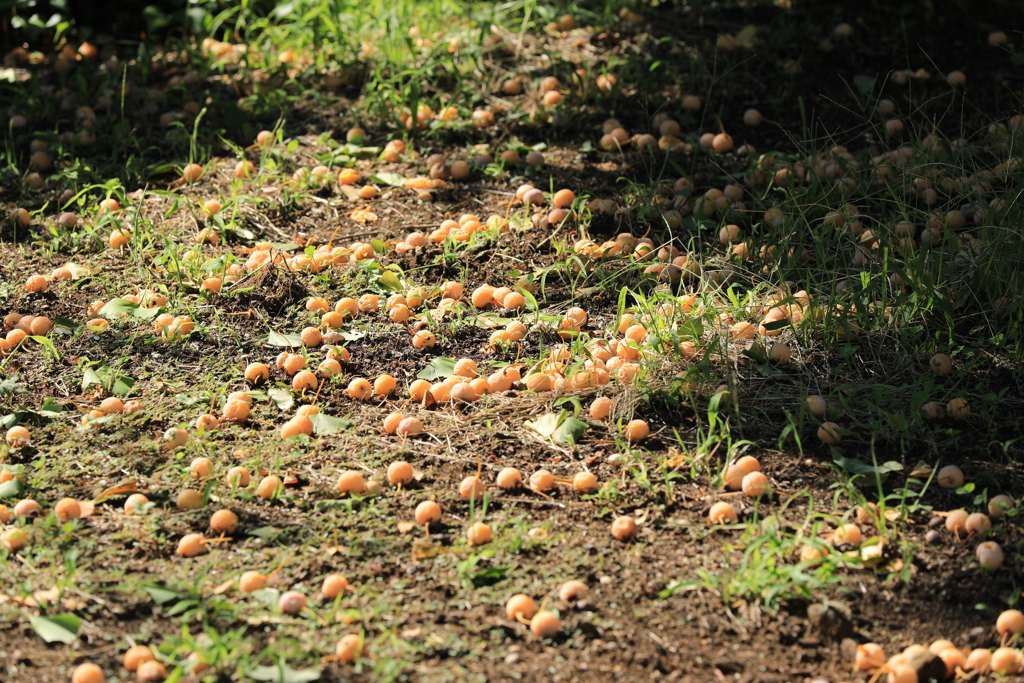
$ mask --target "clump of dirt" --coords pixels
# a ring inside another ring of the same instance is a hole
[[[289,308],[309,295],[308,289],[289,271],[279,266],[265,266],[252,277],[239,282],[236,286],[239,290],[235,296],[227,300],[226,308],[237,310],[259,309],[271,317],[279,316]]]

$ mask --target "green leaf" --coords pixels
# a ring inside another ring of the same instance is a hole
[[[525,421],[525,425],[535,431],[542,436],[549,438],[553,435],[558,428],[561,420],[566,413],[564,410],[559,413],[548,412],[533,421]]]
[[[568,417],[561,423],[551,436],[553,441],[561,443],[569,443],[573,444],[577,443],[579,439],[591,426],[586,423],[581,421],[574,417]]]
[[[248,535],[268,539],[277,536],[281,531],[280,529],[272,526],[263,526],[248,532]]]
[[[180,600],[183,595],[166,587],[155,584],[146,584],[142,587],[152,598],[158,605],[162,605],[174,601]]]
[[[379,239],[371,239],[371,244],[376,254],[382,254],[387,251],[387,247],[385,242]]]
[[[404,290],[400,279],[397,274],[390,270],[384,270],[378,278],[378,282],[384,287],[393,291],[400,292]]]
[[[748,25],[734,36],[737,45],[748,49],[753,47],[754,41],[757,31],[757,27],[754,25]]]
[[[25,489],[20,479],[15,478],[1,484],[0,485],[0,499],[19,497],[24,493]]]
[[[180,393],[175,395],[176,400],[183,405],[188,406],[209,402],[212,396],[211,391],[201,391],[194,394],[190,394]]]
[[[156,306],[149,307],[140,307],[133,312],[134,317],[144,320],[151,320],[158,316],[162,312],[163,308]]]
[[[704,326],[698,318],[689,318],[679,323],[677,333],[679,337],[696,341],[704,334]]]
[[[272,331],[271,330],[266,341],[266,345],[274,347],[297,348],[302,347],[301,336],[297,334],[284,334]]]
[[[272,401],[277,405],[279,409],[283,411],[291,408],[294,403],[294,398],[290,390],[282,387],[275,387],[268,390],[267,394]]]
[[[316,435],[321,436],[332,435],[351,428],[352,423],[344,419],[330,416],[322,413],[316,413],[310,417]]]
[[[253,232],[249,230],[233,224],[227,225],[226,229],[233,233],[241,239],[250,240],[256,239]]]
[[[279,611],[279,601],[282,592],[274,588],[265,588],[251,592],[252,597],[266,605],[270,611]]]
[[[28,338],[45,347],[56,359],[60,360],[60,355],[53,343],[48,337],[35,335],[32,335]]]
[[[257,666],[249,671],[246,678],[258,681],[265,681],[273,683],[305,683],[319,680],[322,674],[318,669],[312,668],[297,670],[293,669],[284,662],[280,662],[275,666]]]
[[[417,378],[434,382],[435,381],[454,376],[454,370],[455,360],[447,357],[435,357],[430,361],[426,367],[417,374]]]
[[[392,173],[382,172],[371,176],[371,179],[380,183],[397,187],[405,187],[406,178],[400,175]]]
[[[103,381],[97,373],[91,368],[86,368],[84,371],[81,387],[83,390],[94,384],[103,386]]]
[[[853,77],[854,86],[863,94],[869,94],[874,90],[875,82],[875,78],[871,76],[860,74],[858,74]]]
[[[27,393],[27,390],[21,385],[20,380],[21,378],[19,373],[15,373],[7,377],[0,378],[0,396],[9,396],[18,393]]]
[[[40,409],[35,412],[45,417],[57,417],[63,415],[63,409],[61,405],[57,403],[55,399],[51,397],[47,397]]]
[[[743,350],[741,354],[753,360],[759,364],[766,364],[768,361],[763,345],[757,342],[753,346],[748,349]]]
[[[888,473],[898,471],[903,469],[903,464],[894,461],[890,461],[877,466],[868,464],[856,458],[848,458],[837,455],[834,459],[835,464],[845,471],[855,474],[872,474],[887,475]]]
[[[338,333],[347,341],[355,341],[363,338],[368,334],[364,331],[348,331],[342,330]]]
[[[111,387],[111,392],[116,395],[121,396],[128,394],[132,389],[135,383],[134,379],[124,375],[117,375]]]
[[[64,334],[64,335],[72,333],[83,326],[79,322],[58,316],[54,320],[54,326],[52,332],[55,335]]]
[[[764,376],[773,379],[784,379],[788,377],[786,373],[773,366],[770,364],[765,363],[765,364],[756,365],[755,368]]]
[[[781,320],[764,323],[763,324],[766,331],[773,331],[783,329],[788,327],[792,324],[790,320],[785,319],[781,319]]]
[[[583,408],[582,404],[579,398],[575,396],[566,396],[557,400],[553,403],[553,407],[558,407],[567,404],[572,405],[574,415],[579,415]]]
[[[126,315],[131,315],[137,318],[147,320],[152,319],[159,315],[162,309],[156,306],[148,307],[143,307],[126,299],[116,298],[110,301],[98,311],[98,315],[105,318],[114,318]]]
[[[80,626],[80,621],[77,616],[70,614],[63,614],[50,617],[38,616],[31,616],[30,621],[33,629],[46,643],[60,642],[68,645],[76,640]]]
[[[114,298],[105,305],[98,311],[98,315],[105,318],[114,318],[119,316],[133,314],[136,310],[140,308],[140,305],[123,298]]]
[[[528,290],[517,284],[516,287],[516,291],[523,295],[529,310],[537,311],[539,309],[539,305],[533,294]]]
[[[205,262],[201,268],[202,271],[206,273],[212,273],[224,269],[225,265],[225,261],[223,257],[212,259],[210,259]]]

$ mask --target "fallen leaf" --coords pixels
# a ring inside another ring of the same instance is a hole
[[[398,530],[401,534],[405,534],[417,527],[414,523],[410,522],[398,522]]]
[[[234,579],[231,579],[217,586],[213,590],[213,595],[219,595],[225,593],[233,587],[235,583]]]

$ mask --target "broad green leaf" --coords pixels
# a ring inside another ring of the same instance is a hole
[[[792,324],[789,320],[785,319],[781,319],[781,320],[769,322],[763,324],[765,330],[769,331],[773,331],[783,329],[788,327]]]
[[[63,408],[53,397],[47,397],[37,413],[45,417],[57,417],[63,414]]]
[[[152,319],[159,315],[162,309],[156,306],[148,307],[143,307],[126,299],[116,298],[109,302],[98,311],[99,316],[110,319],[125,315],[131,315],[134,317],[145,320]]]
[[[558,427],[551,436],[553,441],[561,443],[569,443],[574,444],[578,442],[580,438],[591,426],[586,423],[581,421],[574,417],[567,417]]]
[[[748,25],[735,35],[735,40],[738,45],[748,49],[753,47],[754,41],[757,31],[757,27],[754,25]]]
[[[371,239],[371,244],[376,254],[382,254],[387,251],[387,247],[385,242],[379,239]]]
[[[567,404],[572,405],[574,415],[579,415],[583,408],[582,404],[579,398],[575,396],[566,396],[557,400],[553,403],[553,407],[558,407]]]
[[[275,387],[268,390],[267,394],[272,401],[277,405],[280,410],[287,410],[294,405],[294,398],[290,390],[282,387]]]
[[[310,417],[315,434],[321,436],[332,435],[348,429],[352,426],[352,423],[344,419],[330,416],[322,413],[316,413]]]
[[[894,461],[890,461],[879,465],[870,465],[859,459],[836,456],[834,459],[835,464],[845,471],[855,474],[886,474],[903,469],[903,464]]]
[[[404,289],[400,279],[397,274],[390,270],[386,270],[379,276],[378,280],[381,285],[393,291],[400,292]]]
[[[696,318],[689,318],[679,323],[677,332],[678,336],[685,339],[697,340],[704,334],[704,327],[700,320]]]
[[[860,74],[858,74],[853,77],[854,86],[863,94],[870,94],[874,89],[876,79],[871,76]]]
[[[237,225],[232,224],[225,227],[231,232],[232,232],[241,239],[250,240],[256,239],[253,232]]]
[[[202,271],[206,273],[211,273],[223,270],[225,266],[225,261],[223,257],[219,257],[214,259],[210,259],[205,262],[201,268]]]
[[[96,371],[91,368],[85,368],[83,376],[83,380],[81,386],[83,390],[94,384],[103,386],[103,381],[97,373]]]
[[[281,591],[274,588],[265,588],[251,592],[251,596],[257,600],[265,604],[270,611],[279,611],[279,602]]]
[[[120,316],[133,314],[141,306],[124,298],[114,298],[105,305],[98,311],[98,315],[105,318],[112,318]]]
[[[754,365],[758,372],[764,376],[773,379],[784,379],[788,377],[786,373],[770,364],[766,363]]]
[[[258,666],[249,671],[245,678],[257,681],[264,681],[272,683],[306,683],[319,680],[322,674],[318,669],[312,668],[298,670],[292,669],[284,661],[275,666]]]
[[[263,538],[272,538],[278,535],[281,531],[280,529],[272,526],[265,526],[249,531],[247,535]]]
[[[111,388],[111,392],[116,395],[121,396],[128,394],[132,389],[135,383],[134,379],[124,375],[117,375]]]
[[[82,327],[82,323],[58,316],[54,320],[54,326],[52,332],[53,335],[69,334]]]
[[[174,601],[182,599],[183,595],[166,587],[155,584],[147,584],[142,587],[152,598],[158,605],[162,605]]]
[[[297,348],[302,347],[301,336],[297,334],[284,334],[272,331],[268,335],[266,342],[267,346],[293,348]]]
[[[384,172],[383,172],[372,175],[371,179],[377,182],[388,185],[399,187],[405,187],[406,178],[397,174]]]
[[[741,354],[753,360],[759,364],[765,364],[769,361],[764,348],[760,343],[756,343],[749,348],[742,351]]]
[[[176,400],[183,405],[190,406],[209,402],[212,395],[210,391],[201,391],[194,394],[179,393],[174,396]]]
[[[59,642],[69,644],[76,641],[80,626],[80,621],[77,616],[69,614],[46,617],[42,616],[31,616],[30,620],[33,630],[47,643]]]
[[[432,382],[451,377],[455,375],[454,370],[455,360],[447,357],[435,357],[430,361],[426,367],[417,374],[417,378],[421,379],[425,379]]]
[[[20,496],[24,493],[25,489],[20,479],[15,478],[1,484],[0,485],[0,499],[12,498]]]

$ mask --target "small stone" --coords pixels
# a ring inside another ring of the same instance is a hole
[[[933,529],[928,531],[925,537],[926,543],[931,545],[938,544],[941,539],[941,534]]]
[[[930,651],[924,650],[906,659],[906,664],[917,672],[919,681],[938,680],[943,680],[946,674],[944,661]]]
[[[940,527],[944,525],[945,521],[944,517],[938,516],[937,515],[930,518],[928,525],[931,528],[936,528]]]
[[[812,630],[824,636],[834,639],[839,639],[851,636],[853,632],[853,626],[848,608],[837,603],[827,605],[816,603],[809,606],[807,610],[808,620]]]
[[[519,653],[509,653],[504,659],[504,663],[507,665],[512,665],[518,662],[520,658]]]

